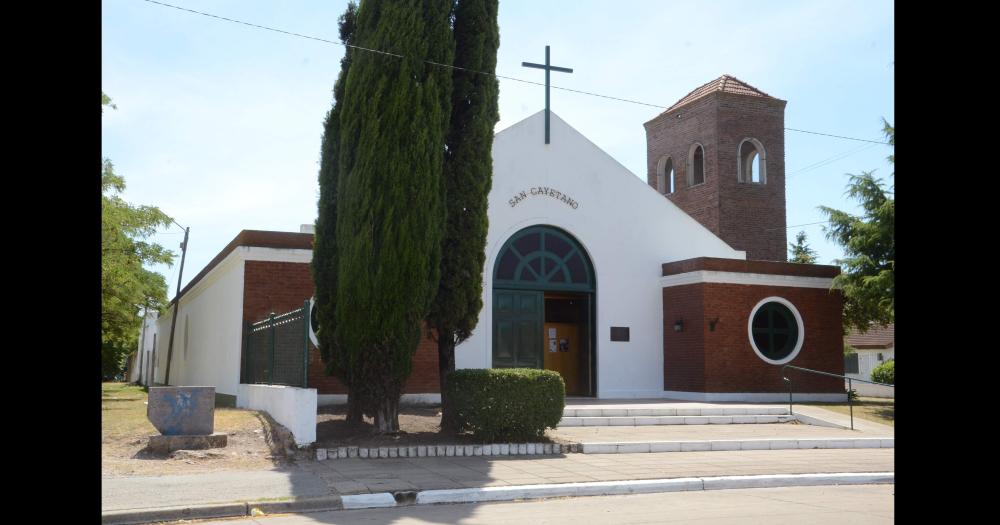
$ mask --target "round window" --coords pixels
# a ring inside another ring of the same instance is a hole
[[[784,364],[792,360],[801,349],[804,333],[802,319],[796,308],[788,301],[779,297],[769,297],[759,302],[751,312],[748,324],[748,333],[751,345],[759,357],[770,364]]]

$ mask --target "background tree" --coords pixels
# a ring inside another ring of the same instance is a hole
[[[340,140],[337,152],[336,258],[337,264],[334,335],[351,390],[364,411],[373,415],[379,432],[398,432],[399,398],[421,336],[422,326],[437,290],[440,273],[440,258],[445,216],[442,175],[445,138],[450,116],[451,71],[425,62],[452,64],[455,49],[450,27],[451,3],[437,0],[368,0],[358,8],[354,37],[355,45],[400,54],[400,58],[360,51],[352,56],[340,113]]]
[[[451,119],[447,137],[444,167],[446,221],[441,262],[441,279],[428,321],[437,336],[442,416],[441,427],[446,430],[455,430],[453,412],[447,398],[446,376],[455,369],[455,346],[468,338],[477,324],[482,305],[483,272],[488,228],[487,201],[492,182],[492,148],[495,126],[498,119],[498,80],[493,76],[463,70],[494,72],[499,41],[499,30],[497,22],[498,0],[458,0],[455,7],[454,32],[456,47],[454,65],[460,68],[452,71]]]
[[[864,213],[858,216],[823,206],[819,208],[830,217],[830,226],[825,229],[827,238],[835,241],[843,247],[847,258],[835,261],[842,266],[842,273],[834,281],[834,286],[842,289],[845,300],[843,313],[845,329],[853,327],[864,333],[873,325],[885,325],[894,322],[894,196],[890,185],[888,190],[882,180],[874,177],[872,172],[864,172],[860,175],[850,175],[847,193],[851,198],[858,199]],[[884,131],[889,145],[894,147],[894,128],[884,120]],[[890,155],[887,160],[894,165],[894,155]]]
[[[789,243],[790,258],[789,262],[796,263],[813,264],[817,261],[817,253],[806,244],[806,234],[804,231],[800,231],[796,236],[796,243]]]
[[[161,226],[168,226],[173,220],[154,206],[133,206],[118,196],[126,188],[124,178],[115,174],[112,162],[106,158],[102,161],[101,187],[102,191],[101,328],[102,332],[102,379],[112,379],[122,371],[126,357],[135,351],[143,317],[146,311],[161,311],[167,304],[167,285],[163,276],[145,269],[144,265],[157,263],[172,264],[174,254],[157,244],[144,241]],[[102,113],[105,106],[115,107],[106,95],[102,92]]]
[[[321,156],[319,178],[318,214],[314,239],[312,269],[315,286],[315,307],[317,311],[319,349],[327,374],[337,377],[348,389],[348,408],[347,421],[352,422],[361,422],[363,413],[351,392],[351,381],[343,354],[338,353],[334,335],[337,264],[336,226],[337,218],[338,151],[340,138],[340,108],[337,102],[342,100],[353,53],[352,45],[357,13],[357,5],[351,1],[339,21],[339,34],[341,42],[347,44],[341,63],[341,69],[333,90],[333,106],[326,116],[321,146]]]

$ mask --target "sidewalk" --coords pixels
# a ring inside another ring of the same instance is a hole
[[[102,512],[183,505],[188,506],[218,503],[405,491],[526,485],[537,484],[770,474],[795,474],[845,472],[894,472],[894,451],[890,449],[830,449],[822,450],[731,451],[598,455],[576,454],[547,457],[456,457],[369,459],[349,459],[304,462],[294,468],[262,471],[228,472],[175,476],[106,478],[102,480]]]
[[[727,448],[713,451],[659,452],[596,454],[576,453],[546,456],[403,457],[378,459],[344,458],[322,461],[306,460],[290,467],[163,476],[103,477],[102,482],[103,523],[140,523],[181,519],[247,515],[255,507],[267,513],[405,505],[440,496],[443,502],[466,501],[465,497],[498,500],[646,492],[763,486],[789,486],[800,484],[884,483],[893,478],[894,448],[801,448],[760,450]],[[895,428],[855,418],[855,430],[847,430],[848,417],[817,407],[795,405],[794,413],[822,419],[824,426],[800,424],[757,424],[567,427],[554,430],[558,437],[576,442],[654,442],[696,440],[776,440],[792,442],[819,439],[843,440],[893,437]],[[733,475],[770,478],[732,480]]]

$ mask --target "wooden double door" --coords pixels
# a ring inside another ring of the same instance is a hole
[[[567,395],[593,395],[594,376],[593,371],[594,359],[592,329],[592,294],[494,289],[493,328],[493,368],[516,367],[541,368],[558,371],[565,381]]]

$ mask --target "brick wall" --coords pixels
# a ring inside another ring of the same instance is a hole
[[[645,124],[647,139],[647,183],[656,188],[658,161],[667,154],[672,158],[675,166],[675,192],[666,197],[735,249],[747,251],[748,259],[787,261],[784,164],[784,110],[786,102],[778,99],[716,92],[664,113]],[[750,137],[762,142],[766,155],[766,185],[751,184],[738,182],[738,149],[743,139]],[[687,185],[688,157],[691,146],[696,142],[703,144],[705,152],[705,183],[691,187]]]
[[[313,296],[314,290],[310,265],[306,263],[255,261],[245,261],[245,272],[243,308],[243,323],[260,321],[271,312],[282,313],[302,307],[304,302]],[[422,340],[413,359],[413,370],[404,387],[404,393],[439,393],[437,353],[436,343],[427,336],[425,331],[425,336]],[[310,344],[310,359],[308,373],[308,387],[317,389],[319,394],[346,394],[347,390],[335,377],[327,376],[318,350]]]
[[[802,317],[805,335],[801,352],[788,364],[843,375],[841,314],[842,300],[839,292],[813,288],[759,286],[713,283],[700,283],[663,288],[664,317],[664,390],[722,393],[759,393],[788,391],[780,373],[781,365],[773,365],[762,360],[750,345],[747,326],[751,309],[762,299],[772,296],[783,297],[795,305]],[[789,370],[795,392],[826,393],[843,393],[843,380]],[[677,317],[684,317],[684,332],[674,332],[672,327]],[[714,331],[710,331],[708,320],[719,317]]]

